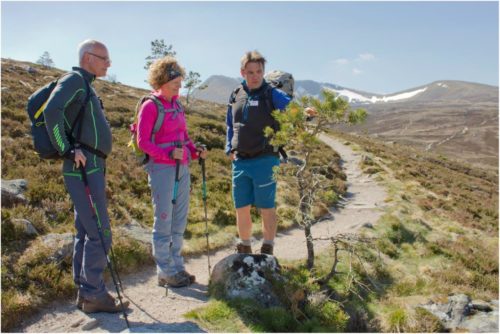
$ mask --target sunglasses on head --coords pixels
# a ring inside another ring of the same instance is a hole
[[[170,68],[168,69],[167,70],[167,74],[169,79],[167,80],[170,81],[176,79],[178,77],[182,76],[182,74],[181,72],[176,70],[177,69]]]

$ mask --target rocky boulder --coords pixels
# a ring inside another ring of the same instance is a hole
[[[38,232],[31,222],[25,219],[12,219],[12,224],[26,235],[31,236],[35,236],[39,234]]]
[[[146,245],[151,251],[152,248],[152,232],[150,228],[147,229],[141,226],[141,224],[135,220],[132,221],[119,227],[119,230],[124,234],[130,238],[139,242]]]
[[[273,283],[283,281],[280,271],[280,267],[276,258],[270,255],[260,254],[232,254],[216,264],[212,272],[210,284],[220,286],[224,294],[227,298],[232,299],[237,298],[250,299],[260,304],[264,307],[281,306],[279,299],[273,289]]]
[[[1,191],[2,207],[11,207],[15,204],[20,203],[27,203],[27,201],[23,194],[27,188],[27,181],[23,179],[15,179],[13,180],[1,180]]]
[[[72,255],[74,242],[74,238],[72,233],[66,233],[60,234],[53,233],[45,235],[41,238],[43,244],[47,247],[52,250],[52,254],[48,257],[52,260],[59,262],[64,261],[71,264],[72,259]]]
[[[424,305],[419,306],[427,310],[439,318],[445,328],[453,332],[466,330],[470,332],[482,333],[487,332],[498,332],[499,326],[498,300],[488,302],[482,301],[471,301],[467,295],[461,294],[450,295],[446,304],[438,304],[431,301]]]

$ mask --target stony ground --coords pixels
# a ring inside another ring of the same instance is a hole
[[[197,277],[197,283],[185,288],[167,290],[157,286],[155,267],[144,268],[139,272],[122,278],[125,298],[131,302],[128,317],[130,324],[130,332],[203,332],[204,330],[182,316],[193,308],[202,306],[208,302],[207,292],[208,276],[207,256],[203,256],[186,258],[186,269]],[[319,222],[312,229],[313,236],[326,236],[342,232],[353,232],[367,223],[374,224],[382,213],[381,209],[384,204],[385,192],[371,177],[362,173],[359,167],[360,155],[338,140],[323,136],[322,140],[329,145],[341,155],[343,160],[343,168],[347,176],[348,192],[342,208],[333,212],[333,218]],[[35,316],[25,320],[15,331],[22,332],[80,332],[84,331],[101,332],[115,332],[128,331],[122,315],[100,313],[87,315],[76,308],[72,301],[58,302],[48,305]],[[297,228],[283,233],[279,233],[276,240],[275,255],[278,259],[306,259],[305,239],[303,231]],[[235,252],[232,246],[209,255],[212,266],[228,255]],[[315,244],[315,250],[319,251],[328,245],[326,242]],[[260,249],[260,244],[257,240],[252,248],[256,250]],[[110,292],[115,288],[109,283]]]

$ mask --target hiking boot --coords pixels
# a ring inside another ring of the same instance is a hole
[[[119,299],[115,298],[108,293],[106,296],[95,300],[90,300],[84,299],[82,303],[82,311],[86,313],[104,312],[113,313],[121,312],[122,310]],[[123,307],[126,308],[129,306],[130,302],[128,301],[123,301]]]
[[[273,245],[264,243],[265,244],[262,244],[260,253],[263,254],[273,255]]]
[[[178,288],[188,286],[190,283],[190,277],[186,276],[180,272],[172,276],[162,277],[163,278],[158,278],[158,285],[164,287],[166,286],[174,288]]]
[[[76,304],[77,308],[81,310],[82,309],[83,301],[84,303],[84,298],[80,296],[79,290],[77,294]]]
[[[181,271],[178,273],[188,278],[190,282],[190,284],[194,283],[196,280],[196,276],[191,274],[184,270],[182,271]]]
[[[241,253],[252,254],[252,250],[251,246],[243,245],[242,243],[238,243],[236,246],[237,253]]]

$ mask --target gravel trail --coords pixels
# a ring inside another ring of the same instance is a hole
[[[130,332],[203,332],[204,330],[182,316],[188,311],[206,304],[208,300],[207,295],[208,272],[206,254],[196,257],[186,258],[186,269],[197,277],[197,283],[185,288],[169,289],[166,295],[166,288],[158,287],[155,269],[153,266],[144,268],[139,272],[122,277],[125,298],[130,301],[130,310],[127,315],[131,326]],[[313,237],[326,236],[339,233],[353,232],[367,223],[375,224],[382,213],[386,191],[374,181],[369,175],[363,174],[359,167],[360,155],[339,140],[326,136],[320,136],[322,140],[342,156],[342,167],[347,176],[348,192],[340,209],[333,211],[333,218],[324,220],[314,225],[312,231]],[[15,331],[22,332],[115,332],[128,331],[122,314],[86,314],[76,308],[73,301],[57,301],[40,310],[36,315],[25,320]],[[279,259],[305,259],[307,255],[303,230],[297,228],[278,234],[275,243],[275,256]],[[211,254],[212,268],[218,261],[235,252],[232,246]],[[316,253],[328,246],[328,242],[316,242],[315,248]],[[254,242],[253,247],[254,251],[260,249],[260,242]],[[111,281],[107,285],[110,291],[115,292]]]

